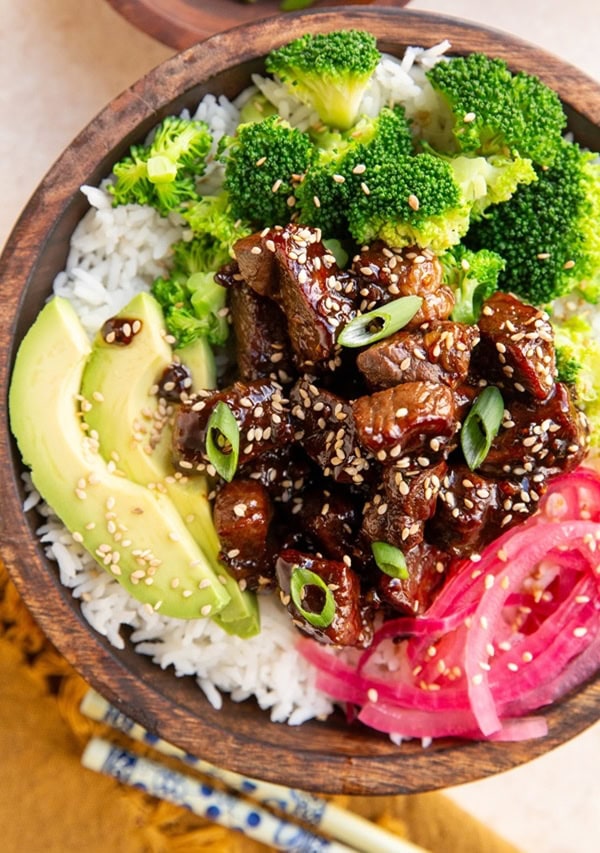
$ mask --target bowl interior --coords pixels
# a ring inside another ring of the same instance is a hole
[[[385,737],[357,725],[347,725],[340,713],[324,723],[313,721],[298,728],[272,723],[252,700],[238,705],[225,698],[222,710],[213,710],[193,680],[163,671],[128,646],[122,652],[113,648],[84,622],[78,605],[59,581],[55,564],[47,560],[34,532],[40,521],[34,512],[22,514],[22,464],[9,430],[5,405],[1,416],[0,457],[3,485],[0,495],[0,537],[3,558],[21,593],[48,637],[94,687],[151,731],[212,762],[251,775],[312,790],[375,794],[421,791],[471,781],[521,764],[575,735],[597,718],[600,684],[594,681],[545,712],[551,733],[544,740],[517,744],[467,743],[440,739],[425,751],[417,741],[395,746]],[[0,282],[1,344],[8,357],[0,367],[0,385],[6,390],[17,346],[49,294],[54,276],[64,267],[70,235],[88,206],[78,188],[82,183],[96,184],[110,172],[111,165],[163,117],[194,105],[209,91],[234,96],[247,84],[251,73],[264,67],[262,58],[270,49],[305,32],[316,32],[352,26],[372,30],[384,51],[400,53],[407,44],[430,45],[448,37],[456,53],[482,50],[506,59],[512,67],[538,74],[561,94],[569,116],[570,128],[580,143],[600,150],[600,87],[574,69],[543,52],[507,36],[437,16],[395,10],[351,7],[343,12],[329,10],[288,16],[285,31],[277,18],[217,36],[170,59],[113,101],[75,140],[45,178],[15,228],[3,256]]]

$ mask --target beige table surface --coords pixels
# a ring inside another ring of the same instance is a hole
[[[17,216],[44,173],[72,138],[111,98],[173,52],[140,33],[120,17],[102,0],[0,0],[0,246],[4,243]],[[600,848],[600,723],[572,741],[529,764],[487,780],[455,788],[448,792],[455,800],[529,853],[596,853]],[[559,55],[600,81],[600,0],[435,0],[413,0],[412,9],[429,10],[466,18],[519,35]]]

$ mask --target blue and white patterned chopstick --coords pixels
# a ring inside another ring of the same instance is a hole
[[[106,724],[151,747],[160,753],[180,759],[203,774],[218,779],[228,787],[245,795],[268,807],[274,808],[314,828],[319,832],[351,845],[353,849],[362,853],[425,853],[421,848],[376,826],[371,822],[309,793],[258,780],[216,767],[205,761],[192,756],[175,746],[153,735],[118,710],[92,689],[82,699],[81,710],[87,717]]]
[[[194,813],[277,849],[291,853],[353,853],[351,848],[316,836],[297,825],[278,818],[258,805],[254,806],[233,795],[221,792],[197,780],[133,753],[99,738],[92,738],[87,745],[82,756],[82,764],[89,769],[106,774],[139,790],[188,809]]]

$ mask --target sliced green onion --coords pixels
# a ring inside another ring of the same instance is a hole
[[[492,442],[499,430],[504,415],[504,403],[500,391],[495,386],[488,386],[480,394],[471,408],[461,428],[461,447],[468,466],[472,470],[479,467],[489,452]]]
[[[207,424],[206,439],[206,452],[209,460],[220,476],[228,482],[232,480],[238,465],[240,436],[238,423],[230,409],[224,402],[219,401],[212,411]]]
[[[382,572],[394,578],[409,579],[409,574],[404,553],[396,547],[384,542],[379,541],[371,543],[372,552],[377,565]]]
[[[305,620],[314,627],[325,628],[333,623],[336,608],[335,600],[332,592],[320,576],[312,571],[296,565],[292,569],[290,584],[290,590],[292,601]],[[321,612],[308,611],[304,608],[303,603],[306,587],[315,586],[324,593],[324,602]]]
[[[411,295],[394,300],[381,307],[359,316],[350,321],[343,329],[338,338],[338,342],[341,346],[350,347],[361,347],[373,343],[389,336],[405,326],[415,315],[422,305],[423,298]]]

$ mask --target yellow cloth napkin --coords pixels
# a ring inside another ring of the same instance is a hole
[[[190,853],[258,853],[269,849],[175,807],[80,767],[80,757],[84,745],[92,734],[111,736],[110,730],[83,717],[77,708],[87,686],[45,638],[23,604],[0,561],[0,765],[2,769],[0,803],[0,849],[5,853]],[[335,803],[363,814],[386,828],[435,853],[519,853],[515,849],[438,793],[417,795],[392,797],[334,797]]]

